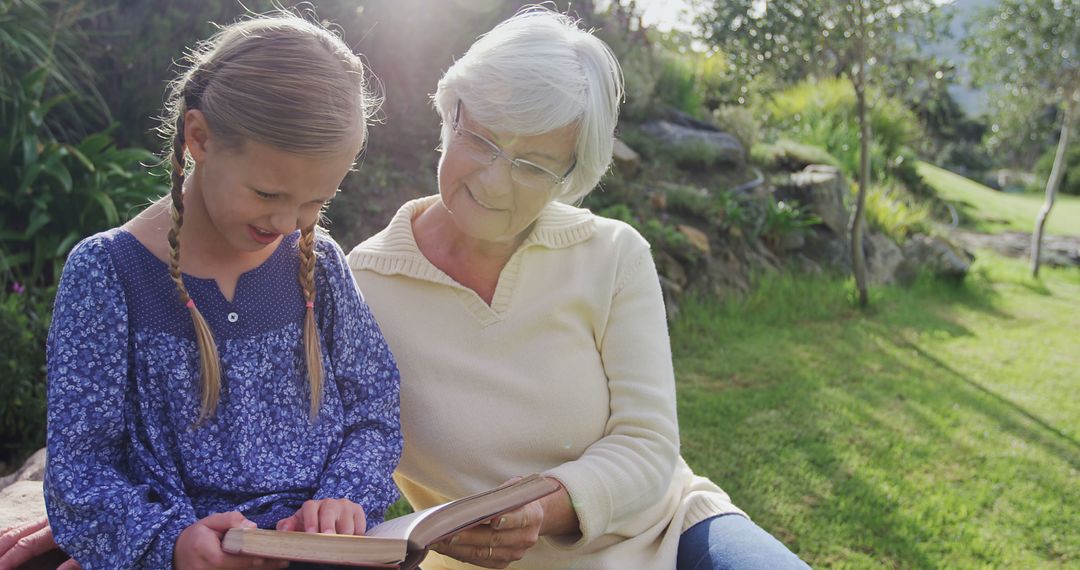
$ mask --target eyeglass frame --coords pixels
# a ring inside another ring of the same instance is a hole
[[[568,180],[570,175],[575,169],[578,164],[576,155],[569,169],[560,177],[548,168],[528,160],[509,157],[500,146],[484,136],[469,129],[461,124],[461,110],[463,103],[460,98],[457,102],[452,129],[455,134],[460,130],[475,137],[489,146],[492,153],[492,158],[488,165],[493,164],[497,158],[502,158],[511,164],[511,172],[520,165],[525,165],[536,168],[550,176],[552,180],[551,189],[560,186]]]

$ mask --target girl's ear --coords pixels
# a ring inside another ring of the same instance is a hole
[[[201,162],[207,151],[208,144],[211,137],[211,133],[206,121],[205,115],[201,111],[196,109],[185,111],[184,120],[184,139],[186,147],[192,158],[196,163]]]

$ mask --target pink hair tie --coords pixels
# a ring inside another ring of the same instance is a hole
[[[195,305],[194,300],[190,298],[189,299],[186,303],[185,306],[190,309],[194,309]]]
[[[308,308],[313,308],[314,306],[314,302],[312,301],[307,301],[304,305]]]

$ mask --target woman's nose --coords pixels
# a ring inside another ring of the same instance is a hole
[[[498,196],[510,193],[513,189],[513,181],[512,170],[514,166],[512,162],[504,156],[500,155],[490,164],[485,167],[482,176],[484,183],[485,193],[492,196]]]

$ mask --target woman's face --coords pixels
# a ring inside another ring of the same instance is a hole
[[[562,191],[565,183],[531,187],[518,181],[533,164],[560,177],[573,166],[576,137],[576,125],[572,124],[540,135],[516,136],[511,133],[492,131],[471,120],[467,112],[460,108],[459,129],[452,133],[440,160],[438,177],[440,196],[458,229],[470,237],[491,242],[512,243],[521,239],[544,207]],[[483,139],[495,144],[501,151],[501,156],[490,161],[496,150],[487,145]],[[508,159],[523,161],[514,167]],[[516,176],[511,174],[514,168],[521,170]]]

